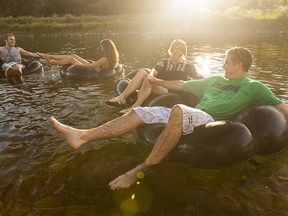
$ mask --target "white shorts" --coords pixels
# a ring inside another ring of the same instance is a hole
[[[182,123],[182,134],[185,135],[189,134],[193,132],[195,127],[212,122],[215,120],[208,114],[201,110],[190,107],[182,104],[178,104],[182,111],[183,122]],[[156,106],[152,107],[141,107],[133,108],[133,109],[140,118],[147,124],[152,124],[156,123],[167,124],[170,115],[171,109],[172,108],[168,108],[160,106]]]
[[[4,71],[8,68],[13,68],[14,69],[20,67],[22,69],[24,69],[25,66],[24,65],[17,62],[11,62],[9,63],[3,63],[1,67]]]

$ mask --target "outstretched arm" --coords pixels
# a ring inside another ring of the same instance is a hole
[[[151,85],[158,85],[163,87],[169,90],[173,90],[182,91],[183,89],[183,87],[184,81],[180,80],[175,80],[167,81],[162,79],[158,79],[154,77],[150,76],[148,78]]]
[[[18,50],[21,55],[32,57],[37,58],[39,58],[38,54],[36,53],[31,52],[27,51],[22,48],[18,47]]]

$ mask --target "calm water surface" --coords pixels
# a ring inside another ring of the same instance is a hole
[[[44,73],[25,75],[25,84],[21,86],[9,86],[5,80],[0,80],[1,101],[0,114],[0,215],[150,215],[288,215],[288,151],[265,157],[254,157],[259,166],[248,162],[222,169],[194,169],[172,161],[166,160],[146,175],[139,185],[135,185],[126,190],[112,191],[107,186],[108,182],[144,160],[148,152],[136,143],[130,133],[122,137],[104,141],[92,142],[75,152],[69,149],[65,141],[55,133],[48,120],[52,115],[64,123],[80,128],[94,127],[118,116],[119,109],[105,105],[105,100],[114,96],[115,80],[76,82],[69,82],[61,79],[58,67],[45,68]],[[244,46],[250,48],[254,55],[254,62],[249,76],[260,80],[269,86],[283,101],[288,102],[288,82],[287,78],[288,66],[288,39],[279,37],[275,39],[263,37],[217,40],[202,38],[193,38],[189,36],[175,36],[185,39],[189,44],[188,59],[196,64],[197,69],[206,75],[222,74],[222,66],[225,50],[233,46]],[[167,55],[166,51],[170,43],[176,37],[161,37],[153,35],[129,35],[112,37],[120,52],[121,61],[127,73],[141,67],[153,67],[158,60]],[[28,50],[55,53],[76,53],[88,59],[96,59],[100,56],[99,43],[103,37],[90,35],[84,36],[45,36],[32,38],[16,37],[18,45]]]

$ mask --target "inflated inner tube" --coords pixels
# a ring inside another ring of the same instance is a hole
[[[124,91],[131,81],[131,79],[126,77],[124,78],[119,80],[116,85],[115,94],[117,96],[119,95]],[[126,103],[130,105],[131,105],[137,100],[137,96],[138,94],[136,90],[135,92],[128,96],[126,100]]]
[[[99,72],[97,72],[93,69],[86,69],[77,67],[73,67],[68,70],[68,69],[70,65],[65,65],[61,67],[60,73],[63,78],[74,79],[88,79],[93,80],[109,78],[115,76],[119,77],[117,78],[122,78],[124,74],[124,69],[122,64],[120,64],[114,69],[105,69]]]
[[[33,59],[25,60],[27,59],[22,59],[22,64],[26,65],[25,66],[25,67],[22,72],[23,74],[24,75],[32,73],[36,73],[43,72],[43,65],[38,61]]]
[[[216,168],[230,166],[250,159],[255,155],[265,155],[277,153],[287,148],[288,144],[288,124],[283,113],[272,106],[254,106],[246,109],[230,121],[217,121],[200,126],[195,128],[193,133],[185,136],[182,136],[178,144],[170,154],[171,158],[177,161],[185,163],[191,167],[204,168]],[[159,134],[161,133],[165,126],[160,124],[153,124],[151,125],[144,125],[136,128],[133,132],[133,136],[138,143],[144,144],[150,146],[154,143]],[[165,105],[165,97],[169,108],[173,106],[171,100],[175,99],[175,104],[181,102],[185,104],[178,95],[167,94],[160,97],[158,103],[156,98],[149,106],[161,105]]]
[[[238,115],[234,120],[243,124],[249,129],[253,136],[254,142],[254,155],[266,155],[279,152],[286,148],[288,144],[288,137],[287,120],[284,114],[279,110],[272,106],[257,106],[251,107],[246,109]]]
[[[22,64],[26,66],[25,67],[22,71],[23,76],[24,75],[28,74],[35,73],[43,72],[43,65],[38,61],[34,59],[28,59],[30,60],[22,59]],[[5,73],[1,68],[0,71],[0,77],[5,77]]]

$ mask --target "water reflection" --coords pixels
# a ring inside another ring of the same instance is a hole
[[[288,176],[287,151],[272,156],[255,158],[257,165],[248,162],[223,169],[207,170],[188,168],[184,165],[167,160],[155,168],[152,173],[147,173],[140,183],[127,190],[113,191],[108,190],[107,183],[118,175],[133,167],[147,156],[147,150],[136,144],[130,133],[120,138],[91,143],[75,152],[71,151],[63,139],[56,135],[47,118],[52,115],[67,124],[80,128],[91,128],[118,116],[118,108],[105,106],[105,100],[114,95],[115,80],[72,82],[67,82],[61,79],[58,67],[52,67],[39,74],[32,74],[25,76],[25,85],[14,87],[8,85],[5,80],[0,80],[1,89],[0,136],[0,212],[5,215],[138,215],[286,215],[288,208]],[[208,76],[223,73],[222,67],[225,51],[232,46],[245,46],[251,49],[254,55],[254,62],[249,76],[258,79],[266,84],[283,100],[288,102],[288,91],[287,68],[288,46],[285,39],[277,40],[251,39],[247,41],[205,42],[192,39],[184,36],[189,46],[188,59],[196,64],[197,69]],[[127,73],[141,67],[153,67],[158,60],[166,55],[167,49],[173,38],[161,38],[155,37],[147,38],[130,36],[113,38],[120,52],[120,59]],[[40,37],[35,40],[20,37],[17,41],[18,45],[29,50],[56,53],[65,53],[76,52],[85,58],[96,59],[100,56],[99,43],[102,38],[93,36],[81,37],[58,38]]]

